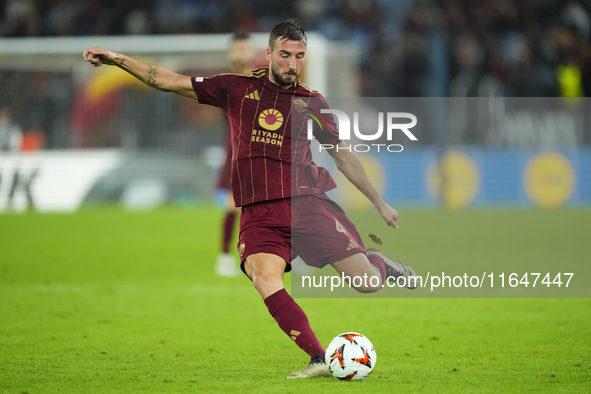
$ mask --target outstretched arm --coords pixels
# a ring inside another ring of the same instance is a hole
[[[163,91],[175,93],[190,98],[197,99],[197,96],[192,86],[191,77],[175,73],[165,68],[160,66],[139,61],[127,56],[109,51],[105,49],[95,47],[86,49],[83,54],[84,60],[97,67],[104,64],[118,67],[132,75],[144,83],[150,86]]]
[[[365,170],[361,162],[355,153],[349,151],[346,144],[341,141],[338,146],[338,152],[336,147],[327,150],[334,160],[337,167],[354,186],[358,189],[371,201],[378,211],[380,215],[386,222],[391,227],[398,229],[397,221],[399,216],[396,210],[385,203],[369,179]]]

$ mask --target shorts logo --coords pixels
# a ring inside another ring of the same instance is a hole
[[[355,241],[351,239],[349,239],[349,242],[347,250],[350,250],[355,249],[359,247]]]
[[[239,252],[240,258],[242,258],[244,254],[245,250],[245,243],[241,243],[243,244],[240,244],[239,248]]]
[[[274,131],[278,129],[283,123],[283,116],[280,112],[275,109],[267,109],[262,112],[259,116],[259,122],[260,126],[268,130]]]

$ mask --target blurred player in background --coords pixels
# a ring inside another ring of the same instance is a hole
[[[23,134],[21,127],[12,119],[10,107],[7,103],[0,102],[0,151],[11,151],[15,152],[21,149]]]
[[[174,73],[160,66],[149,64],[100,48],[89,48],[84,51],[84,59],[96,67],[106,64],[120,67],[150,86],[198,100],[202,103],[224,108],[230,122],[233,150],[232,187],[235,204],[241,207],[239,251],[242,269],[251,280],[277,324],[312,359],[302,370],[293,373],[287,378],[305,378],[331,376],[324,361],[325,351],[312,329],[305,313],[285,289],[283,281],[284,273],[291,271],[291,261],[299,254],[307,265],[321,268],[329,264],[341,275],[376,278],[378,283],[368,282],[351,286],[364,293],[379,291],[388,278],[406,277],[407,288],[414,288],[409,277],[416,275],[410,267],[390,258],[377,249],[366,249],[354,225],[340,207],[324,194],[337,186],[326,169],[319,167],[314,163],[306,133],[291,133],[292,98],[296,112],[304,113],[305,105],[320,102],[324,109],[329,106],[320,93],[311,90],[299,80],[305,60],[307,40],[304,30],[293,20],[286,20],[272,29],[266,54],[270,66],[253,70],[249,76],[222,74],[205,77],[189,77]],[[337,167],[373,204],[384,221],[393,228],[398,228],[398,213],[384,201],[370,181],[358,157],[339,136],[334,118],[328,116],[326,130],[314,130],[319,143],[334,145],[326,151],[331,155]],[[297,170],[292,179],[292,168]]]
[[[215,266],[215,273],[221,276],[232,277],[240,276],[241,272],[235,259],[229,250],[237,215],[239,214],[240,210],[236,205],[232,196],[231,189],[231,174],[232,156],[231,137],[230,128],[223,138],[222,142],[225,153],[225,159],[223,165],[221,166],[216,187],[218,191],[223,191],[226,193],[225,200],[225,213],[222,226],[222,234],[221,251],[217,259]],[[250,41],[250,37],[248,33],[242,32],[238,32],[233,35],[231,44],[228,53],[228,57],[231,63],[231,73],[248,75],[252,69],[255,53]]]

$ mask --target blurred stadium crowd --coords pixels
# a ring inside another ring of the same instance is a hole
[[[2,37],[222,33],[238,30],[266,32],[281,19],[296,16],[308,31],[315,30],[334,40],[355,40],[363,48],[361,90],[362,96],[591,96],[590,36],[591,26],[590,17],[591,1],[587,0],[432,0],[289,0],[285,1],[259,0],[248,1],[228,0],[0,0],[0,33]]]
[[[288,0],[284,1],[258,0],[248,1],[228,0],[0,0],[0,37],[40,37],[228,33],[236,31],[267,32],[279,21],[289,17],[297,17],[306,30],[319,32],[331,40],[353,43],[360,52],[355,66],[360,72],[354,80],[362,97],[583,97],[591,96],[591,0]],[[161,131],[173,128],[180,129],[175,101],[162,95],[148,94],[136,97],[132,90],[123,93],[134,96],[131,105],[119,96],[104,100],[105,106],[120,108],[121,119],[100,115],[108,125],[97,122],[80,110],[79,89],[71,75],[14,69],[9,67],[0,71],[0,150],[55,148],[67,146],[86,147],[126,146],[121,130],[130,130],[129,123],[140,129],[129,146],[160,146],[172,139]],[[75,122],[80,118],[94,128],[113,131],[113,137],[106,132],[86,134],[98,136],[96,141],[84,144],[76,134],[82,127]],[[464,135],[455,142],[484,143],[484,137],[469,139]],[[159,111],[149,111],[154,120],[142,110],[148,103]],[[576,140],[587,143],[591,138],[587,135]],[[190,146],[183,140],[178,146]],[[201,123],[186,128],[196,129]],[[426,143],[435,139],[423,138]]]

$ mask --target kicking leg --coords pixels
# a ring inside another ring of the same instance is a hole
[[[341,276],[353,277],[357,276],[364,279],[359,286],[354,286],[355,281],[352,281],[352,286],[358,291],[362,293],[369,293],[374,292],[382,288],[383,282],[389,278],[395,280],[402,276],[405,277],[404,283],[405,287],[412,289],[416,288],[416,280],[410,278],[416,276],[415,272],[407,265],[389,257],[377,249],[369,247],[366,251],[367,255],[363,253],[358,253],[337,262],[331,264]]]

